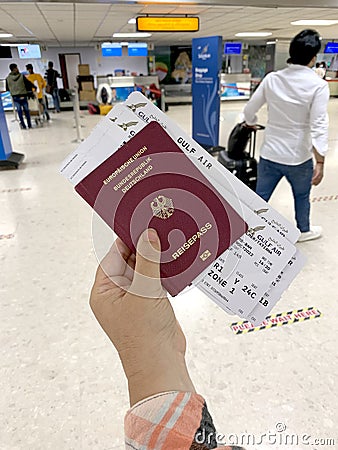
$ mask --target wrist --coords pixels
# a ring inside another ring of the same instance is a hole
[[[139,401],[159,393],[173,391],[196,392],[187,369],[184,355],[175,352],[157,361],[149,359],[147,364],[143,364],[138,372],[135,371],[131,374],[127,375],[130,401],[130,405],[132,406]]]

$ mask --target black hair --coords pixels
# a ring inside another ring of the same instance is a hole
[[[12,62],[9,66],[10,71],[13,71],[16,67],[17,69],[17,64],[13,63]]]
[[[289,63],[303,65],[305,66],[309,64],[313,58],[317,55],[321,48],[321,41],[319,33],[316,30],[307,29],[302,31],[293,38],[290,44],[289,51],[290,57],[288,61]]]
[[[26,69],[29,70],[29,69],[33,70],[33,68],[32,63],[31,65],[30,63],[26,65]]]
[[[53,62],[51,61],[48,62],[48,67],[53,67]]]

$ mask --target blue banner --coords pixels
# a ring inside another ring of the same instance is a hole
[[[219,138],[220,100],[220,73],[222,65],[222,36],[211,36],[213,37],[197,38],[192,39],[192,64],[193,70],[192,95],[193,127],[192,125],[193,138],[205,148],[217,146]]]
[[[12,148],[9,135],[8,130],[5,113],[3,107],[1,97],[0,99],[0,160],[7,160],[9,156],[10,156],[12,152]]]

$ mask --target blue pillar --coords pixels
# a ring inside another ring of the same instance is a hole
[[[211,36],[213,37],[197,38],[192,39],[192,59],[193,73],[192,90],[193,130],[193,138],[206,149],[218,146],[219,136],[220,104],[220,75],[222,64],[222,36]]]
[[[5,113],[3,107],[2,101],[0,95],[0,161],[2,160],[6,160],[9,158],[12,153],[12,148],[9,135],[6,119]]]
[[[13,152],[8,130],[5,113],[3,107],[1,96],[0,97],[0,166],[9,168],[11,167],[18,168],[19,165],[24,158],[24,154]]]

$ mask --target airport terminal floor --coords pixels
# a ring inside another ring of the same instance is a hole
[[[52,115],[52,123],[27,131],[20,129],[12,114],[7,115],[13,150],[25,154],[25,160],[18,170],[0,170],[0,255],[2,278],[0,288],[1,345],[0,408],[6,415],[0,419],[5,425],[0,434],[0,449],[5,450],[69,450],[74,449],[107,450],[124,448],[123,419],[128,407],[127,384],[116,352],[96,322],[88,304],[89,293],[98,262],[92,246],[92,211],[58,172],[61,160],[76,147],[73,112],[68,111]],[[255,435],[256,445],[243,445],[247,449],[277,449],[336,448],[329,439],[337,439],[337,418],[335,404],[338,365],[336,334],[338,311],[337,295],[338,201],[338,133],[336,123],[338,99],[331,99],[329,104],[330,126],[330,150],[325,163],[325,177],[322,183],[312,190],[312,224],[323,226],[323,238],[297,245],[307,257],[307,264],[277,305],[273,314],[316,306],[323,314],[316,319],[240,335],[234,334],[229,325],[240,319],[228,315],[197,289],[191,289],[171,301],[187,338],[187,358],[191,376],[198,392],[205,397],[218,432],[225,435],[226,442],[234,443],[235,435]],[[224,144],[244,105],[240,102],[224,102],[221,107],[220,143]],[[283,181],[274,194],[270,203],[293,222],[292,196],[289,186]],[[168,114],[191,134],[191,105],[170,106]],[[83,111],[81,119],[83,137],[87,136],[100,118]],[[278,445],[281,432],[299,437],[299,444]],[[265,124],[266,111],[262,109],[259,122]],[[321,445],[310,446],[318,438]]]

